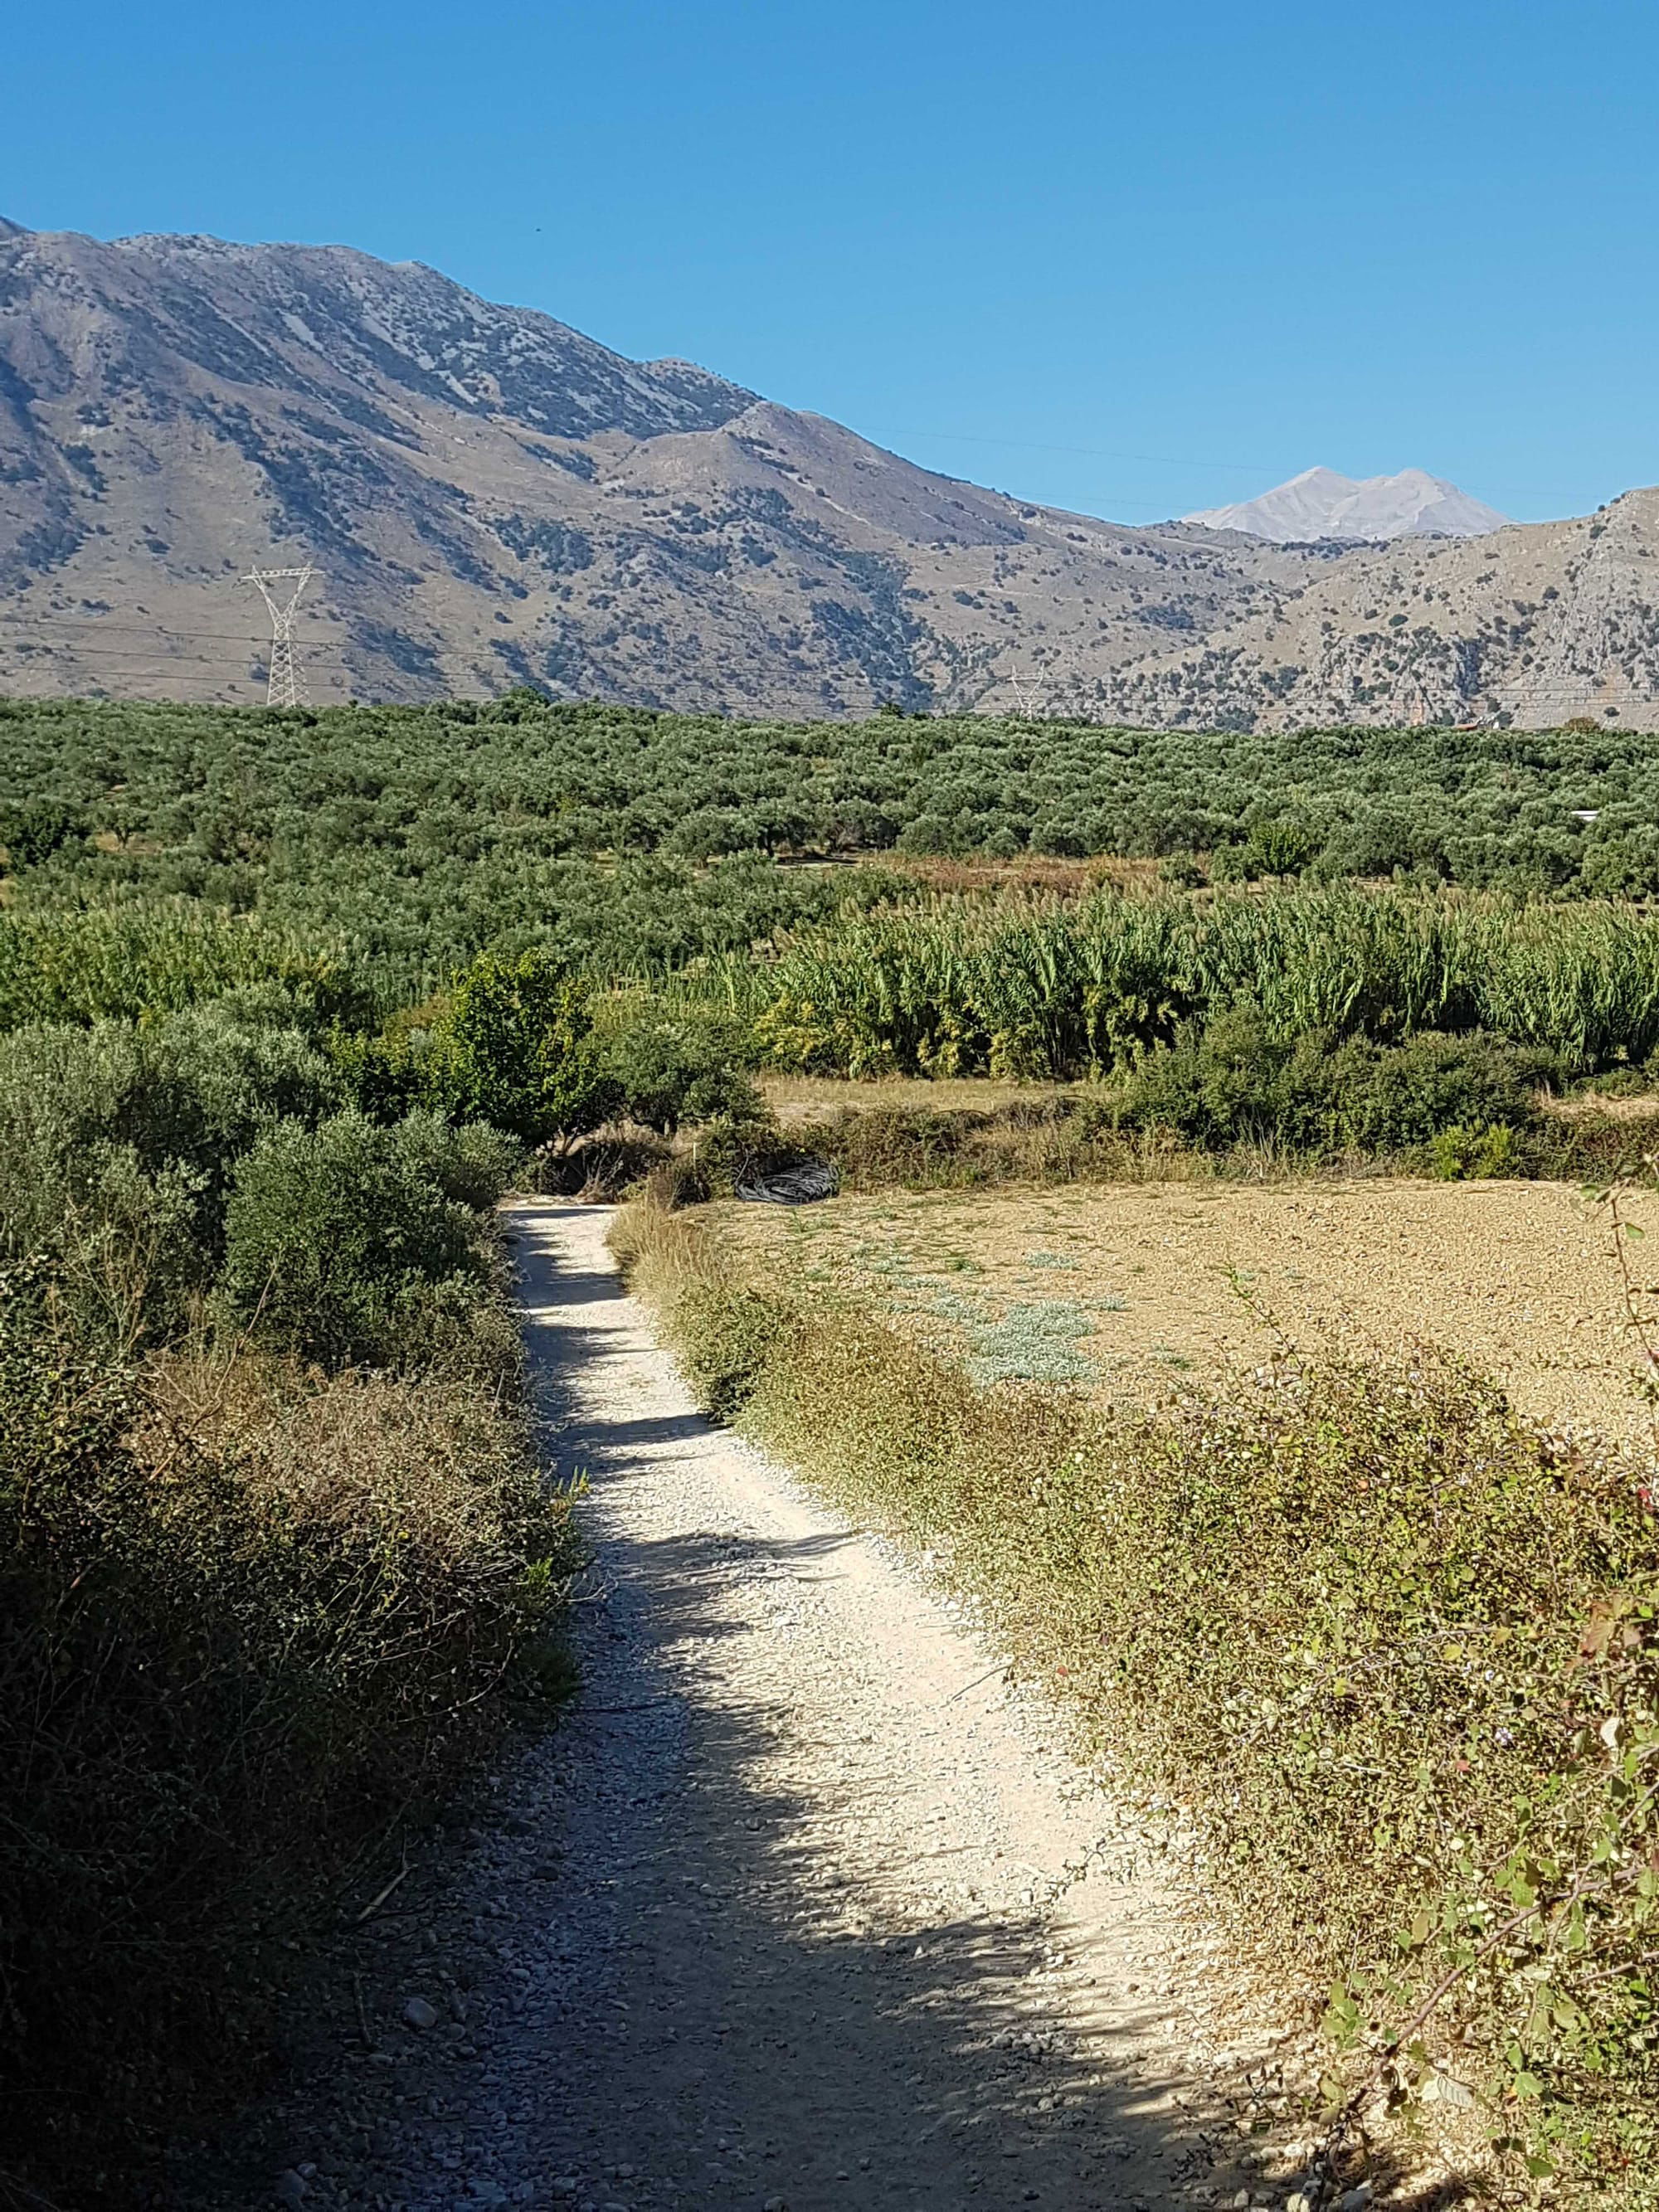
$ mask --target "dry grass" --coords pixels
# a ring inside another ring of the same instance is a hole
[[[1590,1093],[1565,1097],[1546,1095],[1540,1100],[1540,1111],[1547,1116],[1573,1123],[1593,1126],[1598,1122],[1619,1125],[1638,1125],[1659,1119],[1659,1092],[1646,1092],[1626,1096],[1609,1096]]]
[[[1081,1085],[1044,1082],[1024,1083],[985,1078],[935,1079],[896,1076],[860,1082],[842,1078],[772,1073],[761,1076],[759,1088],[780,1122],[787,1126],[830,1121],[845,1112],[994,1112],[1017,1104],[1035,1103],[1077,1094]]]
[[[25,1300],[0,1301],[0,1770],[8,1778],[0,1870],[0,2203],[9,2179],[73,2189],[76,2204],[107,2201],[91,2169],[132,2179],[153,2125],[245,2053],[287,1956],[278,1941],[304,1934],[344,1873],[420,1806],[432,1804],[501,1730],[514,1683],[529,1689],[562,1664],[545,1633],[575,1558],[568,1497],[545,1495],[515,1402],[469,1379],[348,1373],[332,1377],[245,1351],[187,1350],[157,1357],[137,1376],[89,1364]]]
[[[969,1593],[1021,1666],[1060,1698],[1124,1778],[1175,1798],[1208,1843],[1251,1936],[1325,2014],[1340,2059],[1330,2095],[1377,2130],[1401,2101],[1440,2121],[1443,2067],[1505,2169],[1470,2181],[1509,2203],[1537,2201],[1530,2179],[1556,2165],[1598,2206],[1659,2206],[1659,2098],[1648,1978],[1659,1921],[1651,1873],[1659,1844],[1653,1462],[1543,1435],[1468,1365],[1430,1351],[1288,1361],[1141,1409],[1094,1406],[1067,1390],[980,1389],[866,1296],[836,1299],[801,1264],[829,1208],[745,1237],[730,1212],[665,1214],[638,1206],[620,1217],[613,1243],[657,1307],[705,1405],[783,1455],[859,1517],[929,1551],[934,1570]],[[1329,2139],[1329,2198],[1358,2176],[1351,2134]],[[953,1201],[875,1212],[890,1243]],[[1026,1213],[1056,1253],[1064,1216]]]
[[[1377,1179],[1260,1187],[1221,1181],[961,1192],[892,1192],[788,1212],[728,1204],[708,1209],[710,1231],[741,1263],[780,1284],[898,1321],[912,1336],[955,1357],[969,1356],[982,1376],[1074,1381],[1102,1401],[1152,1402],[1182,1378],[1205,1379],[1272,1358],[1282,1331],[1295,1339],[1396,1352],[1411,1339],[1431,1339],[1492,1375],[1533,1419],[1634,1441],[1650,1435],[1651,1414],[1633,1389],[1642,1346],[1626,1308],[1606,1213],[1568,1186],[1540,1182],[1437,1183]],[[1659,1279],[1638,1259],[1638,1286],[1648,1311],[1659,1304]],[[1635,1223],[1659,1230],[1659,1200],[1632,1201]]]

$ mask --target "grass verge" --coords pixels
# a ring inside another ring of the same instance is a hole
[[[1570,1119],[1538,1114],[1524,1126],[1450,1123],[1424,1141],[1363,1146],[1310,1146],[1291,1141],[1272,1128],[1205,1138],[1164,1121],[1126,1127],[1085,1095],[1039,1097],[986,1109],[890,1107],[851,1109],[787,1130],[787,1138],[836,1163],[846,1190],[975,1188],[1011,1182],[1053,1184],[1228,1180],[1270,1182],[1300,1177],[1422,1175],[1454,1181],[1497,1176],[1604,1182],[1618,1180],[1649,1140],[1639,1124],[1588,1110]]]
[[[1257,1942],[1319,1995],[1333,2040],[1332,2113],[1428,2100],[1459,2111],[1523,2186],[1582,2190],[1600,2203],[1659,2203],[1659,2025],[1652,1977],[1659,1945],[1659,1540],[1646,1471],[1561,1444],[1522,1420],[1482,1378],[1427,1348],[1405,1363],[1332,1361],[1238,1377],[1218,1395],[1116,1416],[1059,1393],[975,1387],[961,1370],[867,1319],[781,1296],[739,1276],[695,1217],[636,1205],[618,1218],[616,1249],[662,1321],[707,1408],[774,1448],[832,1494],[945,1557],[1029,1671],[1058,1692],[1127,1778],[1188,1807]]]

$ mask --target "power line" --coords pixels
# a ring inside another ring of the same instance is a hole
[[[39,657],[67,657],[74,660],[90,659],[126,660],[149,658],[140,646],[104,647],[82,644],[50,645],[0,641],[0,653],[33,659]],[[264,650],[256,641],[246,656],[207,656],[192,653],[177,653],[156,656],[163,665],[201,665],[229,668],[240,667]],[[349,669],[349,664],[332,655],[313,659],[312,665]]]
[[[39,624],[49,624],[59,628],[100,631],[108,634],[138,635],[147,637],[173,637],[189,640],[215,640],[263,647],[265,641],[257,634],[180,629],[164,625],[115,623],[103,619],[62,617],[52,611],[15,617],[0,615],[0,621],[22,620]]]

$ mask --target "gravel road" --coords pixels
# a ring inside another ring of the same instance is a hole
[[[241,2165],[259,2176],[182,2191],[193,2203],[440,2209],[517,2204],[588,2212],[830,2212],[830,2208],[1152,2208],[1286,2201],[1302,2147],[1244,2129],[1278,2094],[1277,2041],[1169,1844],[1066,1755],[1054,1716],[1009,1687],[996,1656],[915,1565],[823,1510],[778,1467],[702,1419],[606,1251],[607,1210],[530,1200],[507,1216],[550,1465],[587,1476],[594,1563],[578,1614],[583,1684],[573,1713],[499,1775],[469,1827],[355,1937],[354,1998],[314,2017],[300,2083],[241,2130]]]

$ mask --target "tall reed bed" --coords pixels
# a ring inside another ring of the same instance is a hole
[[[1575,1073],[1644,1062],[1659,1046],[1659,917],[1625,903],[1558,906],[1340,888],[1224,894],[1207,901],[1100,892],[1076,903],[1027,896],[981,902],[938,897],[798,933],[769,963],[727,960],[708,969],[694,987],[755,1020],[765,1054],[780,1067],[860,1077],[885,1073],[1076,1077],[1121,1069],[1189,1023],[1249,1005],[1282,1032],[1396,1040],[1420,1030],[1486,1030],[1553,1051]]]
[[[177,1011],[245,987],[258,987],[302,1002],[321,1019],[367,1012],[369,994],[343,939],[321,937],[258,915],[236,915],[192,898],[141,898],[103,905],[0,910],[0,1031],[37,1022],[86,1023],[106,1018],[136,1020]]]

